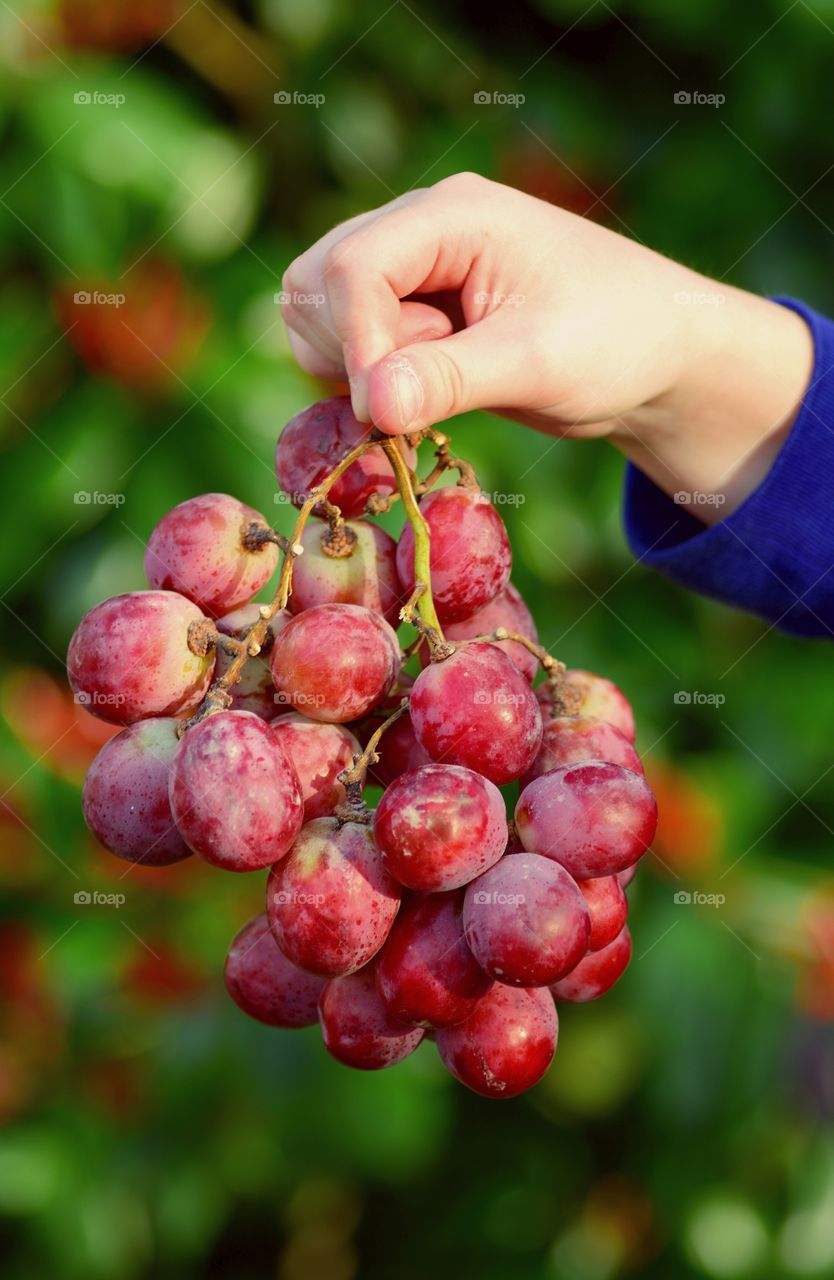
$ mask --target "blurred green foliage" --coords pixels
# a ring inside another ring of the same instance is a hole
[[[619,989],[598,1006],[566,1008],[553,1070],[530,1096],[499,1106],[467,1094],[442,1072],[430,1045],[394,1071],[363,1077],[328,1061],[314,1032],[276,1033],[247,1022],[225,998],[219,973],[230,936],[261,905],[262,877],[231,877],[191,864],[156,872],[125,869],[94,846],[79,817],[79,781],[102,735],[62,688],[62,655],[79,615],[106,595],[141,586],[143,541],[168,507],[200,491],[227,489],[286,524],[271,466],[281,425],[322,390],[293,366],[275,302],[286,263],[334,222],[458,170],[472,168],[598,218],[723,280],[831,308],[830,68],[834,4],[552,0],[513,5],[266,0],[229,4],[16,0],[0,7],[0,270],[2,588],[5,663],[0,698],[0,973],[0,1238],[8,1280],[127,1280],[145,1276],[299,1280],[478,1275],[484,1280],[830,1276],[834,1271],[834,927],[830,653],[679,591],[631,562],[619,525],[620,462],[604,444],[552,443],[480,414],[454,423],[455,449],[476,464],[485,489],[518,498],[502,505],[515,547],[515,579],[536,613],[543,641],[570,664],[603,671],[628,691],[664,815],[657,850],[632,890],[636,958]],[[75,892],[125,893],[121,909],[76,905]],[[676,905],[676,891],[725,894],[722,908]],[[679,689],[722,695],[723,705],[675,703]],[[727,97],[720,108],[674,101],[693,90]],[[73,303],[74,293],[124,294],[123,305]],[[480,92],[524,95],[518,107],[476,103]],[[321,104],[274,101],[285,94],[324,95]]]

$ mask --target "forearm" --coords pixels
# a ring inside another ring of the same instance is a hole
[[[688,323],[684,328],[687,348],[678,380],[669,391],[625,416],[609,437],[628,458],[662,490],[685,505],[705,524],[713,525],[734,511],[763,481],[783,445],[810,382],[814,356],[812,336],[804,320],[786,307],[686,272],[682,277],[681,306],[689,307]]]

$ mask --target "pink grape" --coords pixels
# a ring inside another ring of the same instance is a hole
[[[511,565],[511,550],[504,523],[486,496],[479,491],[457,486],[432,491],[420,502],[420,511],[429,527],[432,593],[439,620],[445,624],[464,620],[493,600],[508,582]],[[414,590],[414,534],[410,524],[406,524],[398,544],[397,565],[401,582],[408,595]]]
[[[639,863],[635,863],[616,874],[617,878],[624,889],[627,888],[634,878],[638,868]]]
[[[498,982],[521,987],[543,987],[572,970],[588,949],[590,930],[589,910],[577,884],[562,866],[537,854],[520,853],[501,860],[466,888],[463,917],[466,940],[478,963]]]
[[[388,1012],[377,990],[372,967],[367,967],[358,972],[334,978],[327,982],[319,1000],[319,1017],[325,1049],[343,1065],[362,1070],[375,1070],[392,1066],[406,1058],[419,1046],[424,1034],[422,1029],[397,1022]]]
[[[633,711],[624,694],[612,681],[584,670],[572,669],[565,672],[564,677],[567,698],[571,701],[570,713],[597,718],[613,725],[633,744],[636,736]],[[548,685],[544,684],[537,689],[537,695],[542,702],[547,702],[549,697]]]
[[[269,622],[269,630],[260,654],[247,658],[238,680],[231,688],[232,701],[231,709],[251,712],[268,721],[273,720],[284,708],[273,684],[270,663],[271,647],[276,637],[293,616],[286,611],[278,611]],[[216,620],[218,630],[237,639],[244,639],[260,617],[260,605],[252,602]],[[235,657],[217,648],[215,675],[218,678],[225,674]]]
[[[548,718],[546,714],[543,718],[543,733],[541,747],[532,767],[521,780],[522,787],[543,774],[564,765],[596,760],[620,765],[639,773],[643,772],[639,757],[628,739],[610,723],[590,716],[580,715]]]
[[[415,895],[402,909],[376,962],[377,985],[390,1015],[401,1022],[436,1027],[452,1025],[462,1021],[474,1011],[478,1001],[492,986],[492,980],[477,963],[465,940],[461,916],[463,901],[462,892]]]
[[[657,826],[657,806],[653,795],[643,776],[617,765],[597,761],[563,766],[529,782],[522,792],[515,811],[515,821],[521,841],[529,851],[540,853],[560,863],[576,878],[585,879],[616,874],[639,859],[651,843]]]
[[[426,891],[450,890],[460,887],[488,868],[502,855],[507,839],[507,821],[503,796],[489,780],[466,768],[444,764],[430,764],[403,775],[392,783],[381,799],[374,820],[374,833],[387,870],[402,884],[411,889]]]
[[[625,926],[628,912],[628,905],[623,886],[617,876],[611,876],[579,881],[578,885],[587,906],[590,917],[590,936],[587,949],[592,952],[600,950],[613,941]]]
[[[191,853],[174,824],[168,793],[170,765],[179,743],[176,731],[178,722],[171,718],[157,718],[136,722],[108,741],[93,760],[84,783],[82,802],[86,822],[96,836],[110,851],[127,860],[151,866],[163,866],[183,859]]]
[[[215,618],[248,602],[272,577],[278,563],[278,547],[269,541],[250,549],[244,540],[252,525],[267,529],[269,524],[260,513],[227,494],[210,493],[186,500],[172,509],[157,525],[150,536],[144,559],[145,572],[151,587],[178,591],[199,606],[206,615]]]
[[[199,657],[188,646],[189,625],[203,620],[200,610],[183,596],[171,591],[139,591],[116,596],[99,604],[84,616],[70,642],[67,659],[69,680],[78,703],[100,718],[114,723],[127,724],[150,717],[179,715],[194,709],[207,691],[214,671],[214,653]]]
[[[399,627],[399,611],[404,599],[396,568],[396,543],[382,528],[364,521],[355,521],[344,524],[345,538],[355,537],[351,553],[343,557],[332,557],[323,549],[322,538],[328,540],[329,526],[320,522],[312,522],[306,526],[301,538],[304,551],[294,566],[289,609],[296,614],[321,604],[345,603],[364,606],[380,613],[393,628]]]
[[[275,686],[293,708],[318,721],[344,723],[364,715],[379,703],[391,689],[400,669],[401,659],[399,645],[394,631],[379,615],[364,607],[346,604],[320,605],[296,616],[277,637],[273,646],[271,664]]]
[[[617,937],[606,946],[585,956],[573,971],[551,986],[550,990],[555,1000],[582,1003],[597,999],[613,987],[627,967],[632,953],[632,943],[629,931],[626,925]]]
[[[322,817],[304,825],[288,857],[273,867],[267,884],[267,912],[276,941],[288,958],[305,970],[325,976],[336,976],[360,969],[379,951],[388,935],[400,905],[401,890],[384,866],[369,825]]]
[[[271,730],[286,752],[299,778],[303,800],[305,823],[317,818],[332,815],[346,799],[345,787],[338,781],[338,774],[352,766],[354,757],[361,753],[360,743],[345,726],[312,721],[293,711],[281,715],[271,722]]]
[[[433,759],[471,768],[500,786],[517,778],[532,766],[541,743],[542,721],[538,705],[526,679],[506,655],[490,644],[472,642],[465,645],[443,661],[431,663],[416,679],[410,699],[410,714],[417,739]]]
[[[300,507],[310,491],[330,473],[345,455],[369,436],[373,428],[355,419],[349,397],[333,397],[310,406],[291,419],[282,432],[276,447],[276,472],[281,488],[294,504]],[[382,448],[374,446],[353,463],[330,489],[328,499],[348,520],[364,514],[368,500],[374,493],[384,497],[396,492],[397,486],[393,470]],[[413,468],[416,457],[413,449],[405,447],[403,451],[407,464]]]
[[[546,1072],[554,1056],[558,1032],[558,1021],[553,999],[546,988],[527,989],[507,986],[496,983],[480,1001],[471,1015],[463,1023],[436,1031],[437,1048],[446,1067],[462,1084],[485,1097],[506,1098],[514,1097],[535,1085]]]
[[[271,933],[266,915],[262,913],[244,926],[234,939],[229,950],[224,971],[225,984],[232,999],[249,1016],[268,1025],[290,1029],[314,1025],[318,1020],[318,1000],[326,980],[307,973],[291,963],[280,950]]]
[[[456,643],[493,633],[502,627],[511,632],[522,635],[534,643],[539,642],[536,627],[529,609],[515,586],[508,582],[494,599],[463,621],[445,624],[444,636],[447,641]],[[492,642],[506,654],[531,683],[539,670],[538,658],[523,645],[513,640]],[[428,665],[429,657],[427,645],[420,649],[420,659],[422,667]]]
[[[256,715],[242,711],[223,711],[204,719],[185,732],[173,761],[170,783],[171,807],[178,827],[189,847],[209,862],[230,871],[250,871],[271,865],[287,854],[304,820],[301,787],[287,754],[266,723]]]

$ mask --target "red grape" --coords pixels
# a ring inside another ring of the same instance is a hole
[[[374,428],[355,419],[349,397],[333,397],[310,406],[291,419],[282,432],[276,447],[276,472],[281,488],[294,504],[300,507],[311,490],[327,476],[350,450],[365,440]],[[369,497],[374,494],[387,496],[397,491],[397,485],[391,465],[381,446],[371,448],[349,467],[329,491],[328,500],[339,509],[344,517],[350,519],[363,514]],[[416,463],[413,449],[403,448],[404,455],[410,468]]]
[[[339,773],[352,766],[354,757],[361,753],[360,743],[345,726],[312,721],[295,712],[288,712],[271,721],[271,730],[286,752],[299,778],[304,806],[304,821],[308,822],[316,818],[332,815],[347,798],[344,786],[337,781]]]
[[[657,806],[653,795],[643,776],[617,765],[596,761],[560,767],[532,781],[522,791],[515,813],[516,827],[526,849],[555,859],[577,878],[587,879],[615,874],[639,859],[653,840],[657,822]]]
[[[581,960],[574,970],[550,987],[551,993],[556,1000],[582,1003],[594,1000],[605,994],[617,981],[625,970],[631,957],[632,945],[630,933],[626,925],[613,941],[601,949],[590,953]]]
[[[68,677],[78,702],[101,719],[126,725],[148,717],[177,715],[194,709],[207,691],[214,671],[214,653],[199,657],[188,648],[189,625],[202,619],[201,611],[183,596],[171,591],[139,591],[116,596],[101,603],[85,615],[71,639],[68,652]]]
[[[503,796],[489,780],[468,769],[446,764],[430,764],[400,776],[385,792],[377,809],[374,822],[375,836],[387,870],[407,888],[425,891],[449,890],[462,886],[492,865],[503,853],[507,839],[507,821]]]
[[[223,711],[204,719],[185,732],[173,761],[170,783],[171,805],[176,823],[187,844],[209,862],[231,871],[249,871],[269,866],[287,854],[303,822],[303,807],[300,783],[285,751],[264,721],[248,711]]]
[[[441,623],[462,621],[486,605],[507,585],[511,566],[510,544],[503,521],[485,495],[477,490],[461,487],[447,487],[430,492],[421,501],[420,510],[429,527],[430,537],[430,564],[433,600]],[[397,566],[403,587],[409,595],[414,589],[414,535],[410,523],[405,526],[397,547]]]
[[[616,874],[617,878],[624,889],[628,887],[636,874],[639,863],[635,863]]]
[[[410,699],[410,713],[417,740],[434,760],[443,760],[475,770],[500,786],[517,778],[533,765],[541,742],[542,722],[538,704],[526,680],[507,656],[491,644],[469,642],[443,661],[431,663],[416,679]]]
[[[374,1070],[392,1066],[406,1058],[419,1046],[424,1034],[422,1029],[397,1022],[388,1012],[377,990],[372,967],[333,979],[326,983],[319,1002],[319,1015],[324,1045],[328,1052],[340,1062],[355,1069]]]
[[[632,744],[635,740],[635,727],[633,711],[624,694],[612,681],[584,670],[572,669],[564,673],[566,693],[571,702],[570,713],[599,718],[615,726]],[[549,687],[544,683],[536,691],[541,702],[549,701]]]
[[[544,987],[573,969],[588,949],[590,924],[588,908],[576,883],[564,868],[549,859],[530,853],[520,853],[503,859],[466,888],[463,915],[465,936],[472,953],[484,970],[499,982],[521,987]]]
[[[144,559],[145,572],[151,587],[178,591],[198,605],[207,616],[216,617],[231,611],[248,602],[266,583],[274,573],[278,562],[278,546],[268,541],[251,550],[243,540],[252,524],[268,529],[266,519],[255,510],[226,494],[210,493],[189,499],[175,507],[157,524],[150,537]]]
[[[304,552],[294,565],[289,609],[296,614],[317,605],[339,603],[361,605],[380,613],[393,628],[399,627],[399,612],[403,598],[396,567],[396,543],[386,532],[376,525],[362,520],[345,524],[346,538],[355,537],[351,554],[341,557],[333,557],[324,550],[322,540],[328,537],[329,525],[317,522],[307,525],[301,537]]]
[[[170,765],[179,743],[176,731],[178,722],[170,718],[157,718],[136,722],[108,741],[93,760],[85,780],[82,798],[85,820],[95,835],[110,851],[127,860],[154,866],[168,865],[191,854],[174,824],[168,793]]]
[[[462,1024],[436,1031],[436,1043],[442,1060],[449,1071],[463,1084],[485,1097],[508,1098],[516,1096],[536,1084],[546,1072],[554,1056],[558,1031],[558,1021],[553,999],[546,988],[527,989],[511,987],[496,983],[480,1001],[472,1014]]]
[[[494,599],[463,621],[444,625],[444,638],[451,642],[460,642],[493,633],[502,627],[508,631],[517,633],[537,644],[538,638],[535,623],[526,604],[515,586],[508,582]],[[533,681],[539,668],[538,658],[523,645],[511,639],[495,642],[497,648],[502,649],[529,681]],[[429,658],[428,648],[424,645],[420,652],[421,666],[427,666]]]
[[[381,701],[393,685],[400,668],[401,656],[395,632],[379,615],[364,607],[346,604],[320,605],[294,617],[277,638],[273,646],[271,664],[275,686],[293,708],[318,721],[342,723],[361,717]]]
[[[623,886],[617,876],[611,876],[579,881],[578,886],[587,905],[590,917],[590,936],[588,944],[588,951],[595,952],[605,947],[615,939],[626,924],[628,905]]]
[[[269,622],[269,630],[258,655],[247,657],[238,680],[229,691],[232,697],[231,709],[252,712],[267,721],[274,719],[285,707],[273,683],[270,664],[270,651],[275,638],[292,618],[288,611],[278,611]],[[243,640],[260,618],[260,605],[252,602],[216,620],[218,630],[239,640]],[[234,660],[234,656],[217,647],[215,677],[222,677]]]
[[[545,715],[543,719],[543,733],[541,747],[532,767],[521,780],[522,787],[543,774],[564,765],[597,760],[619,765],[639,773],[643,772],[639,757],[628,739],[610,723],[590,716],[574,715],[549,718]]]
[[[403,907],[376,962],[377,985],[390,1014],[401,1022],[437,1027],[452,1025],[462,1021],[472,1013],[478,1001],[492,986],[492,980],[478,965],[464,938],[461,914],[463,895],[457,892],[417,895]]]
[[[267,912],[276,942],[292,962],[311,972],[330,977],[352,972],[366,964],[384,944],[400,905],[400,889],[383,864],[370,826],[358,822],[340,822],[334,818],[320,818],[304,825],[288,857],[272,868],[267,884]]]
[[[262,913],[244,926],[233,940],[226,960],[224,976],[228,992],[237,1005],[252,1018],[269,1025],[285,1028],[298,1028],[314,1025],[318,1019],[317,1003],[326,979],[305,972],[290,962],[279,949],[271,933],[266,915]]]

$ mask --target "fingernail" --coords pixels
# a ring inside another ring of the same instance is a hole
[[[353,412],[359,422],[371,422],[368,407],[368,393],[367,378],[351,377],[349,381],[350,392]]]
[[[419,377],[410,362],[405,357],[394,357],[388,362],[399,421],[402,427],[410,427],[416,425],[424,405],[424,393]]]

